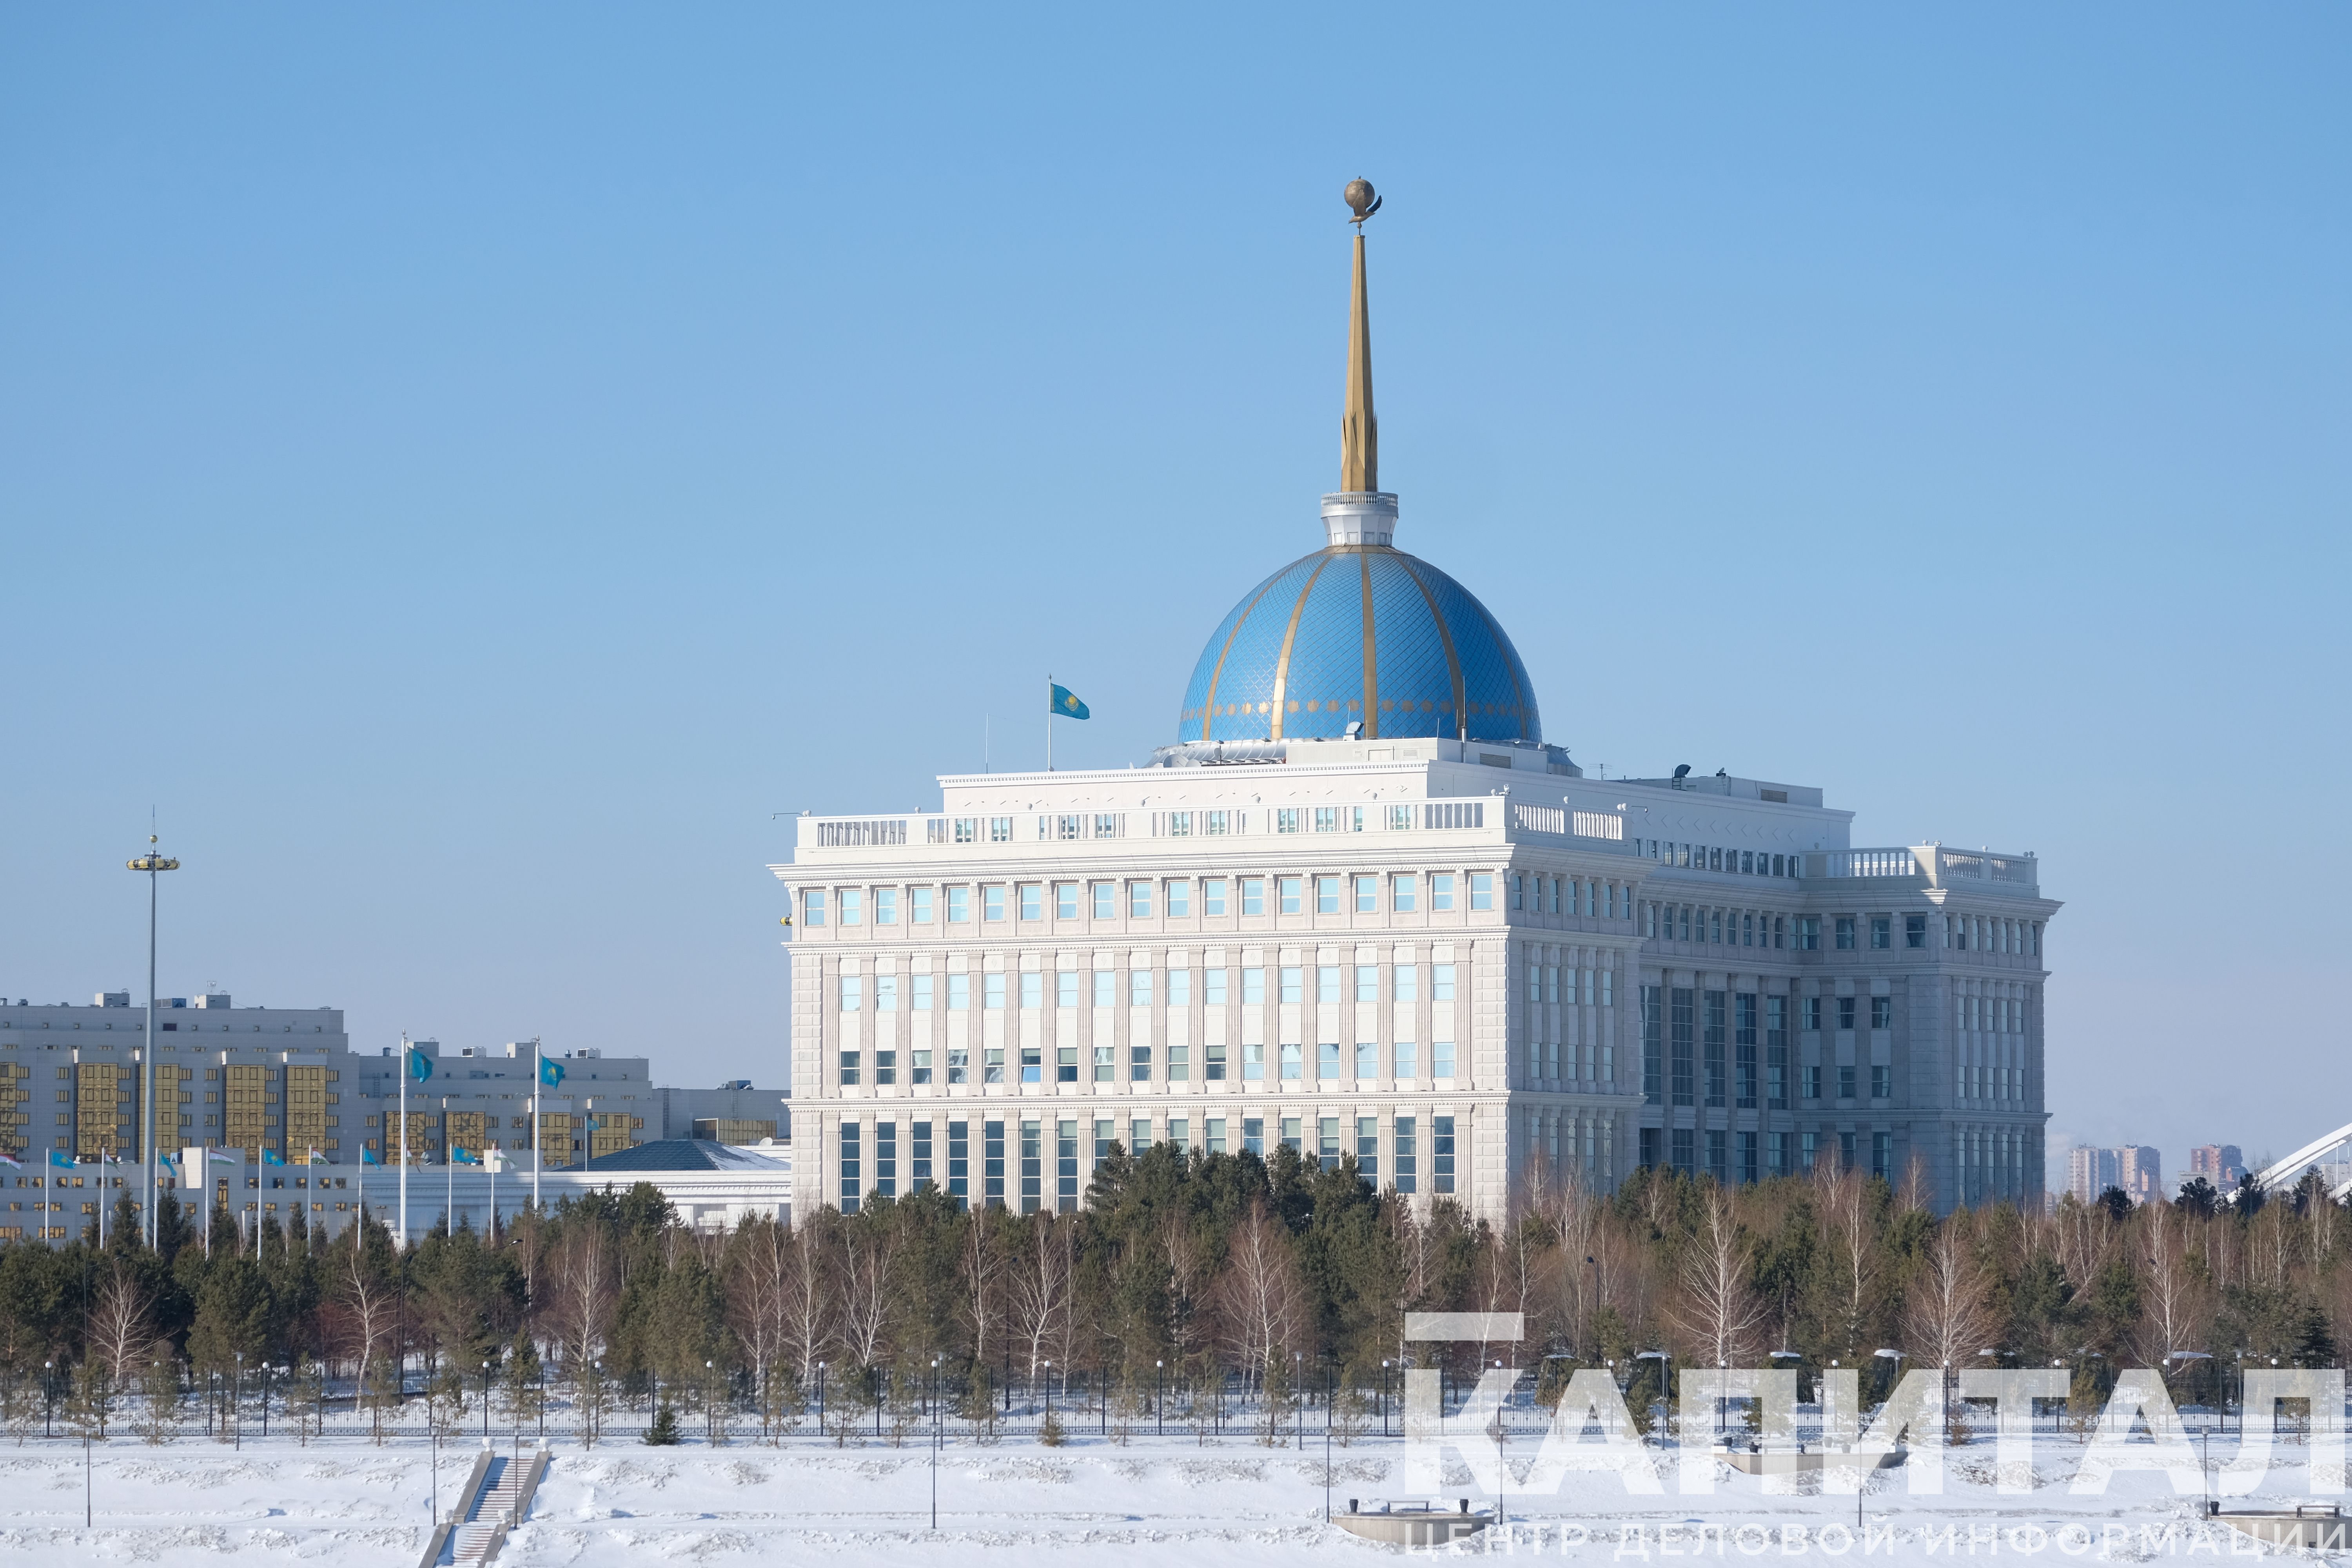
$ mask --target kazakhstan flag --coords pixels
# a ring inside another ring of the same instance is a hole
[[[1051,710],[1055,715],[1080,720],[1090,719],[1090,711],[1087,705],[1068,689],[1054,683],[1051,687]]]

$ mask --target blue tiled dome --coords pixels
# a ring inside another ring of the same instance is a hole
[[[1251,591],[1222,622],[1202,653],[1183,700],[1181,741],[1340,739],[1350,722],[1360,722],[1366,738],[1430,737],[1541,742],[1538,706],[1524,666],[1502,627],[1472,594],[1434,566],[1385,544],[1334,544],[1289,564]]]

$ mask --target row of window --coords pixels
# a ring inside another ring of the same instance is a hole
[[[1051,1202],[1057,1212],[1076,1212],[1081,1194],[1081,1121],[1075,1118],[981,1121],[916,1120],[904,1124],[884,1120],[868,1126],[845,1121],[838,1130],[837,1190],[841,1212],[854,1215],[867,1197],[894,1197],[936,1184],[962,1210],[974,1203],[1033,1215]],[[1266,1154],[1269,1120],[1277,1142],[1331,1171],[1347,1154],[1355,1156],[1359,1174],[1379,1185],[1383,1174],[1380,1118],[1328,1116],[1265,1118],[1204,1117],[1199,1144],[1192,1143],[1190,1119],[1171,1116],[1156,1140],[1150,1118],[1133,1118],[1124,1130],[1112,1119],[1092,1120],[1093,1161],[1106,1160],[1125,1131],[1128,1147],[1139,1150],[1165,1141],[1181,1152]],[[1420,1118],[1400,1115],[1391,1121],[1385,1178],[1402,1194],[1421,1191],[1423,1153]],[[1449,1195],[1455,1191],[1455,1118],[1428,1118],[1428,1191]],[[1238,1133],[1238,1144],[1228,1148],[1229,1128]],[[1053,1187],[1046,1187],[1050,1143]]]
[[[1843,1131],[1834,1133],[1646,1127],[1639,1130],[1640,1162],[1644,1167],[1669,1163],[1685,1174],[1709,1173],[1719,1183],[1755,1183],[1768,1176],[1810,1173],[1824,1152],[1826,1140],[1832,1137],[1841,1166],[1853,1170],[1863,1153],[1862,1132]],[[1893,1132],[1875,1130],[1867,1133],[1870,1173],[1893,1179]]]
[[[919,1087],[934,1084],[935,1058],[942,1058],[945,1084],[1045,1083],[1045,1046],[1024,1045],[1015,1047],[878,1048],[871,1052],[871,1082],[878,1087],[898,1084],[903,1056],[907,1084]],[[1315,1079],[1327,1082],[1377,1081],[1381,1078],[1381,1045],[1364,1041],[1349,1047],[1327,1042],[1314,1047]],[[1265,1081],[1271,1048],[1279,1080],[1305,1082],[1308,1053],[1301,1043],[1245,1043],[1238,1047],[1241,1082]],[[1120,1080],[1119,1047],[1114,1045],[1054,1046],[1053,1082],[1080,1083],[1084,1053],[1092,1083],[1111,1084]],[[1422,1076],[1419,1044],[1402,1039],[1388,1046],[1391,1079],[1410,1082]],[[1227,1081],[1233,1048],[1219,1042],[1199,1047],[1202,1081]],[[1134,1044],[1126,1048],[1125,1078],[1132,1083],[1155,1081],[1153,1046]],[[1433,1080],[1456,1077],[1456,1046],[1450,1038],[1430,1042],[1428,1067]],[[837,1052],[836,1082],[856,1088],[866,1080],[867,1052],[846,1049]],[[1166,1082],[1192,1082],[1194,1047],[1187,1044],[1166,1047]],[[1607,1071],[1613,1077],[1613,1049],[1605,1052]],[[1007,1079],[1007,1070],[1017,1070],[1017,1079]],[[1016,1059],[1007,1066],[1008,1048]]]
[[[1046,973],[1025,970],[1017,973],[840,975],[837,984],[839,1011],[855,1014],[864,1009],[870,979],[875,1012],[897,1012],[903,991],[912,1011],[932,1011],[944,977],[947,1011],[970,1011],[976,977],[983,1011],[1006,1007],[1009,980],[1016,980],[1020,1008],[1039,1009],[1045,1005]],[[1419,973],[1415,964],[1359,966],[1313,965],[1315,1003],[1336,1004],[1349,997],[1358,1004],[1379,1003],[1382,973],[1389,973],[1389,1001],[1411,1005],[1419,1001]],[[1087,972],[1059,971],[1052,975],[1056,1008],[1110,1007],[1118,1005],[1121,989],[1117,970],[1100,968]],[[1233,977],[1239,973],[1238,1001],[1246,1007],[1268,1001],[1267,968],[1250,965],[1235,971],[1221,966],[1202,969],[1202,1000],[1206,1006],[1224,1006],[1234,998]],[[1309,966],[1276,967],[1275,997],[1283,1004],[1305,1004]],[[1126,1001],[1129,1006],[1151,1007],[1162,972],[1133,968],[1127,971]],[[1192,970],[1173,967],[1164,972],[1165,1001],[1170,1007],[1191,1006]],[[1451,963],[1431,965],[1430,1000],[1448,1004],[1455,999],[1456,966]],[[1613,985],[1613,973],[1602,971],[1603,988]]]
[[[1791,854],[1777,854],[1639,838],[1633,840],[1636,855],[1666,866],[1735,874],[1794,879],[1801,876],[1801,856]]]
[[[1199,913],[1207,916],[1376,914],[1391,913],[1486,911],[1495,908],[1495,873],[1408,873],[1201,879],[1197,885]],[[1045,921],[1049,897],[1055,920],[1118,920],[1123,904],[1128,919],[1151,920],[1157,908],[1172,919],[1189,918],[1194,911],[1196,883],[1191,879],[979,884],[906,888],[903,912],[910,924],[933,924],[942,910],[949,924],[971,923],[976,907],[982,923],[1005,921],[1011,910],[1022,922]],[[890,927],[901,923],[901,889],[894,888],[803,889],[802,915],[803,925],[853,927],[871,924]],[[1616,884],[1579,883],[1585,901],[1614,912],[1621,902],[1631,908],[1630,889],[1622,900]]]

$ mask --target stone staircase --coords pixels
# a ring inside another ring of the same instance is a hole
[[[524,1468],[505,1457],[492,1457],[481,1488],[451,1537],[449,1562],[458,1565],[485,1563],[495,1550],[501,1534],[516,1521],[516,1510],[520,1499]]]

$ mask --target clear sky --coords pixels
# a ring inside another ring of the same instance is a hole
[[[996,766],[1037,764],[1048,668],[1093,705],[1056,742],[1064,764],[1123,765],[1168,739],[1199,646],[1247,586],[1321,542],[1316,499],[1336,482],[1347,260],[1342,183],[1361,174],[1389,198],[1370,234],[1383,485],[1402,494],[1401,539],[1484,595],[1533,672],[1549,738],[1612,771],[1717,770],[1822,785],[1866,846],[1926,840],[2040,852],[2051,895],[2053,1137],[2278,1151],[2352,1116],[2345,1082],[2346,668],[2347,11],[2289,5],[1220,7],[15,6],[0,16],[0,578],[6,584],[0,989],[49,1002],[143,983],[143,890],[122,867],[155,810],[184,868],[168,880],[163,990],[343,1009],[362,1048],[414,1034],[651,1052],[667,1081],[785,1080],[776,812],[920,808],[936,772]]]

